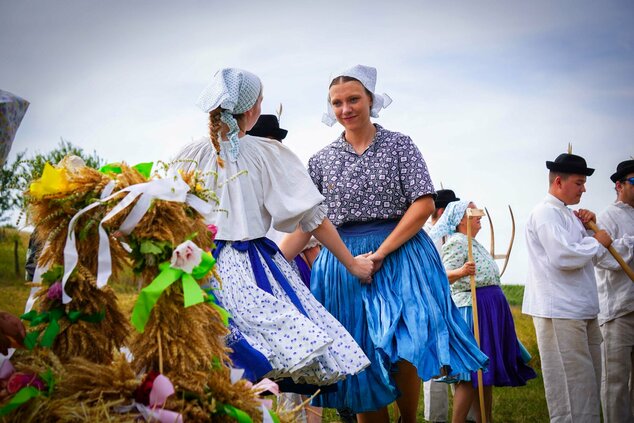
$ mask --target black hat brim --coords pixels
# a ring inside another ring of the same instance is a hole
[[[272,138],[278,141],[282,141],[287,135],[288,131],[284,129],[278,128],[264,128],[266,129],[258,128],[254,128],[253,130],[247,131],[248,136],[249,135],[266,138]]]
[[[634,161],[631,161],[632,163],[622,167],[615,172],[610,178],[614,183],[624,178],[627,174],[632,173],[634,172]]]
[[[595,169],[592,168],[576,166],[568,163],[558,163],[550,161],[546,161],[546,165],[549,170],[556,172],[570,174],[577,174],[581,175],[590,176],[594,173]]]
[[[275,138],[281,141],[282,140],[287,136],[288,131],[284,129],[279,128],[275,133]]]

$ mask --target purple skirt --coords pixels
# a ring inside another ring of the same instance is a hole
[[[477,297],[480,343],[480,348],[490,359],[487,371],[483,372],[483,386],[524,386],[527,381],[536,377],[535,371],[522,360],[520,345],[517,338],[512,314],[506,298],[500,286],[494,285],[477,288],[476,293]],[[471,305],[459,309],[465,320],[473,330],[473,318]],[[457,379],[465,381],[471,380],[474,387],[477,387],[477,373],[473,372],[469,374],[461,373]]]

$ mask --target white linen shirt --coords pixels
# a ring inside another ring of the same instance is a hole
[[[305,167],[291,150],[278,141],[247,135],[240,139],[240,154],[235,162],[225,159],[223,169],[217,165],[217,155],[209,139],[205,138],[184,148],[174,160],[193,160],[194,162],[178,162],[173,166],[187,170],[197,168],[207,176],[207,187],[215,192],[220,201],[208,222],[216,225],[218,229],[216,239],[234,241],[248,240],[264,237],[271,227],[279,231],[289,233],[294,231],[299,226],[306,232],[310,232],[319,226],[326,217],[327,207],[323,204],[324,198],[315,187]],[[229,149],[229,142],[224,140],[221,144],[221,155]]]
[[[634,311],[634,284],[606,248],[603,254],[599,255],[595,262],[595,271],[597,282],[600,308],[599,319],[600,325]],[[634,268],[634,208],[629,205],[619,201],[608,206],[597,218],[597,223],[600,228],[606,230],[613,240],[612,245],[630,267]]]
[[[597,289],[592,259],[596,254],[606,249],[594,238],[589,236],[581,222],[564,203],[549,193],[544,200],[534,208],[529,217],[526,228],[526,238],[528,253],[528,272],[522,310],[524,314],[546,318],[577,319],[595,319],[599,311]]]

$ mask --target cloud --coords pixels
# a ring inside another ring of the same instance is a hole
[[[18,134],[11,154],[25,149],[45,151],[56,145],[60,136],[109,160],[145,161],[169,159],[184,143],[207,133],[206,117],[192,104],[215,70],[224,66],[244,67],[258,73],[264,84],[263,113],[272,113],[283,102],[282,126],[290,131],[285,141],[304,161],[339,135],[341,127],[328,128],[321,124],[329,78],[335,70],[361,62],[379,68],[378,90],[390,94],[395,100],[376,122],[411,136],[423,152],[437,186],[441,183],[487,207],[496,216],[504,216],[507,204],[513,205],[518,222],[518,239],[506,281],[523,282],[525,259],[520,231],[531,208],[546,192],[545,160],[555,158],[570,141],[597,171],[590,179],[582,205],[598,211],[614,199],[609,177],[617,163],[631,155],[631,135],[634,131],[634,29],[634,5],[630,2],[524,2],[334,1],[312,2],[283,1],[230,3],[195,1],[82,2],[77,0],[15,2],[0,0],[0,82],[3,88],[32,101]],[[505,217],[496,217],[496,233],[502,240],[510,234]]]

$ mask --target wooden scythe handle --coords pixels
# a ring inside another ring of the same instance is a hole
[[[478,316],[477,300],[475,276],[470,274],[470,285],[472,301],[472,308],[474,324],[474,334],[478,347],[480,347],[479,325]],[[474,261],[472,249],[472,241],[471,218],[477,216],[483,216],[484,212],[480,210],[467,208],[467,226],[468,248],[468,261]],[[478,390],[482,422],[486,422],[486,409],[484,399],[482,368],[477,370]]]
[[[630,279],[634,282],[634,272],[615,249],[611,245],[607,248],[611,254],[619,264]],[[600,230],[597,226],[593,221],[589,221],[586,225],[592,230],[596,232]]]

